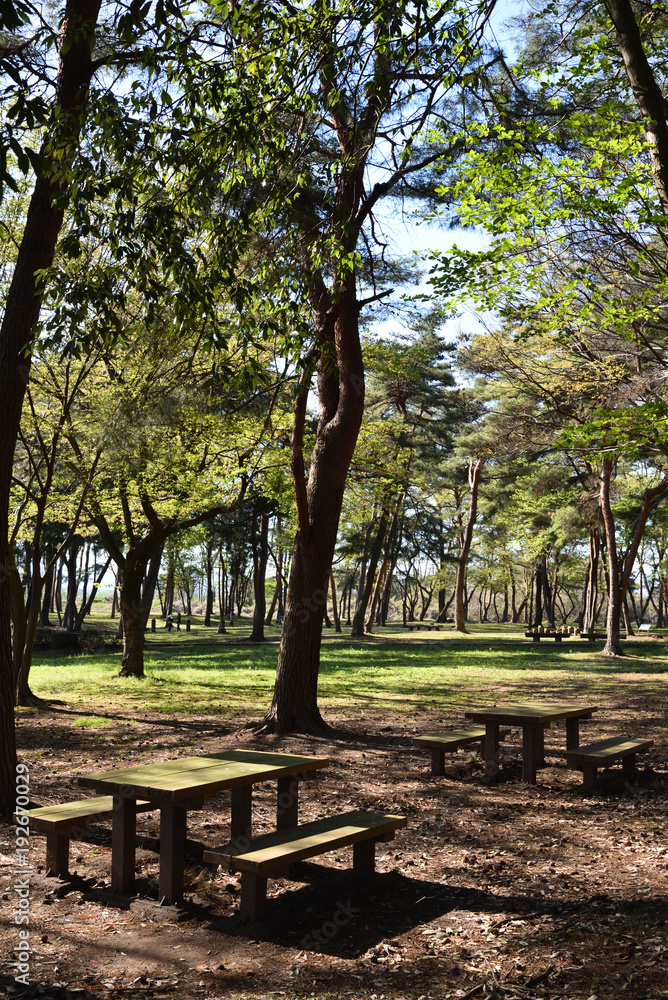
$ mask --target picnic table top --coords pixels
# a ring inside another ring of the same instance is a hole
[[[137,797],[154,801],[160,799],[175,801],[201,795],[210,796],[221,790],[297,774],[326,767],[330,763],[327,757],[309,757],[249,750],[232,750],[219,753],[189,757],[98,772],[78,777],[79,784],[93,786],[100,791],[121,792],[128,798]]]
[[[530,704],[502,704],[486,708],[470,710],[464,713],[466,717],[477,720],[521,725],[525,722],[531,722],[544,723],[564,718],[589,716],[599,709],[597,705],[532,703]]]

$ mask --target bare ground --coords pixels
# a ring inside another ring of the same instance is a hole
[[[434,727],[427,714],[406,729],[406,715],[350,718],[332,738],[255,738],[241,718],[224,731],[212,717],[180,719],[155,714],[128,721],[107,712],[112,724],[101,730],[77,725],[77,713],[55,709],[21,717],[19,758],[30,766],[31,802],[42,805],[82,797],[73,775],[116,766],[241,747],[330,756],[332,765],[301,790],[301,822],[356,807],[406,814],[409,827],[377,849],[377,877],[357,884],[344,870],[351,863],[348,850],[294,867],[295,880],[270,880],[267,921],[245,926],[238,916],[239,878],[201,865],[202,848],[226,842],[230,800],[222,793],[189,815],[188,901],[179,909],[157,905],[157,813],[138,817],[137,897],[121,900],[109,893],[110,831],[100,825],[71,846],[73,876],[67,881],[44,877],[45,841],[37,834],[31,838],[30,942],[33,949],[28,988],[14,982],[16,870],[13,827],[0,825],[0,991],[15,996],[86,1000],[93,995],[114,998],[194,998],[359,997],[383,1000],[480,997],[507,1000],[541,997],[636,1000],[668,996],[668,818],[668,748],[661,705],[632,705],[625,709],[610,708],[582,727],[582,740],[621,734],[656,738],[634,785],[625,785],[617,768],[603,775],[601,792],[585,798],[578,773],[568,770],[550,748],[564,747],[563,729],[548,731],[546,762],[535,787],[524,786],[516,733],[502,747],[503,773],[497,785],[487,785],[474,752],[454,755],[446,777],[431,778],[428,754],[411,745],[411,734]],[[275,786],[266,784],[253,794],[257,832],[273,827]]]

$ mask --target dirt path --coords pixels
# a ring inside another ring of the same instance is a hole
[[[600,795],[584,798],[577,773],[566,770],[549,746],[564,745],[558,730],[549,732],[546,767],[536,787],[523,786],[516,733],[503,747],[503,780],[493,786],[484,784],[482,768],[473,754],[459,752],[441,779],[429,776],[429,755],[412,746],[402,717],[366,719],[364,734],[352,717],[334,739],[255,739],[246,728],[222,731],[211,717],[179,721],[157,714],[133,721],[132,732],[121,717],[102,729],[79,726],[75,714],[53,711],[21,720],[19,758],[30,766],[31,800],[40,805],[82,797],[72,775],[129,764],[242,747],[331,756],[332,766],[302,790],[301,821],[353,808],[372,808],[408,815],[408,828],[377,850],[379,876],[372,883],[355,884],[343,869],[351,860],[346,850],[296,867],[300,881],[270,880],[268,920],[246,927],[238,919],[239,878],[200,865],[202,848],[226,842],[230,800],[222,793],[188,816],[188,903],[178,910],[157,905],[157,813],[139,816],[138,897],[120,902],[109,893],[110,832],[96,827],[85,841],[71,845],[73,877],[68,883],[44,876],[45,842],[38,834],[31,838],[30,926],[31,984],[26,991],[14,985],[16,870],[13,827],[0,826],[0,993],[86,1000],[89,996],[178,998],[361,997],[379,1000],[493,997],[502,1000],[541,997],[637,1000],[668,996],[668,843],[666,742],[658,739],[635,787],[624,787],[616,776]],[[595,738],[621,733],[656,736],[656,721],[617,711],[597,720]],[[275,787],[265,784],[253,795],[257,832],[273,828]]]

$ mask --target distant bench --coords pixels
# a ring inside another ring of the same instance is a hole
[[[28,811],[30,828],[46,833],[46,876],[66,876],[69,871],[69,847],[70,839],[85,832],[85,826],[113,817],[114,796],[102,796],[56,805],[33,808]],[[142,800],[137,800],[137,813],[157,809],[155,804]]]
[[[240,838],[223,847],[205,850],[202,857],[205,862],[222,865],[231,871],[241,871],[241,915],[253,921],[263,917],[266,905],[267,878],[284,877],[289,864],[353,844],[353,873],[360,877],[372,874],[375,869],[375,842],[392,840],[396,830],[407,825],[407,818],[400,816],[359,811],[354,811],[252,838]]]
[[[623,776],[628,779],[636,774],[635,760],[637,752],[644,752],[653,746],[654,740],[633,740],[622,737],[615,737],[592,744],[571,749],[564,752],[568,765],[583,772],[583,791],[593,791],[596,787],[597,768],[607,766],[612,760],[622,759]]]
[[[441,630],[442,626],[441,624],[435,623],[417,622],[419,623],[410,623],[406,626],[409,631],[420,630],[425,630],[429,631],[434,630]]]
[[[437,734],[429,734],[413,737],[413,743],[418,746],[430,748],[432,756],[432,766],[431,771],[432,775],[441,776],[445,774],[445,753],[454,753],[458,748],[477,743],[483,743],[486,733],[485,726],[480,727],[473,727],[463,730],[454,730]],[[498,738],[502,742],[510,733],[511,729],[500,729]]]
[[[553,631],[542,632],[530,631],[525,631],[525,637],[532,638],[532,642],[538,642],[542,639],[552,639],[559,643],[564,639],[577,640],[579,639],[593,642],[600,638],[605,638],[604,634],[586,633],[573,633]]]

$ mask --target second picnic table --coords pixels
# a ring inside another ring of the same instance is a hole
[[[131,893],[135,885],[136,800],[148,800],[160,809],[160,852],[159,897],[169,903],[182,901],[183,890],[187,810],[201,808],[204,800],[222,790],[231,789],[231,838],[249,838],[251,834],[252,784],[273,780],[277,780],[277,829],[296,826],[298,817],[298,780],[308,772],[329,766],[329,759],[321,757],[307,757],[248,750],[232,750],[224,752],[141,765],[81,776],[78,782],[114,796],[112,827],[112,892]]]
[[[573,749],[579,746],[579,721],[591,717],[598,707],[590,705],[532,703],[528,704],[502,704],[491,707],[466,711],[465,717],[484,723],[486,728],[484,744],[485,768],[489,777],[495,777],[498,770],[499,750],[499,729],[500,725],[521,727],[523,732],[522,747],[522,780],[528,784],[535,784],[537,770],[544,766],[544,730],[554,722],[562,719],[566,719],[566,749]]]

